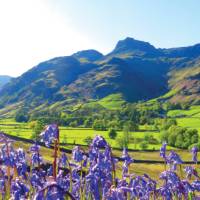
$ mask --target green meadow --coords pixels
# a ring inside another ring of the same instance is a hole
[[[93,138],[96,135],[102,135],[109,143],[113,148],[119,148],[119,145],[116,139],[122,136],[122,131],[117,131],[117,137],[115,140],[108,137],[108,131],[96,131],[90,128],[73,128],[60,126],[60,132],[61,142],[74,145],[80,144],[81,145],[86,145],[85,138],[89,137]],[[197,129],[200,135],[200,106],[192,106],[187,110],[171,110],[166,114],[170,118],[176,118],[177,122],[179,126],[184,127],[191,129]],[[14,121],[16,120],[9,118],[11,119],[0,119],[0,130],[8,134],[24,138],[30,139],[32,135],[33,131],[29,123],[18,123]],[[160,141],[160,132],[153,129],[153,126],[148,125],[144,125],[139,127],[140,131],[134,132],[129,133],[135,140],[133,141],[139,141],[147,135],[151,135],[159,141]],[[140,142],[131,142],[129,145],[129,149],[135,149],[140,150]],[[160,149],[161,143],[157,144],[149,144],[147,149],[152,150],[156,150]],[[105,99],[100,103],[105,106],[110,106],[106,103],[110,100]],[[120,100],[119,103],[123,103]],[[170,150],[173,147],[169,147]],[[118,95],[116,98],[119,99]]]

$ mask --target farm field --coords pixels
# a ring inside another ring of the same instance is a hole
[[[117,148],[118,146],[116,140],[110,139],[108,136],[108,131],[96,131],[92,129],[78,128],[68,128],[60,126],[60,134],[61,142],[65,141],[66,142],[70,144],[76,144],[85,145],[84,139],[88,137],[92,138],[96,135],[101,135],[108,141],[111,146]],[[0,130],[5,132],[5,133],[23,138],[30,139],[33,131],[30,127],[28,123],[17,123],[13,120],[12,119],[8,119],[6,120],[0,120]],[[131,132],[131,135],[135,138],[144,138],[145,135],[152,135],[157,139],[159,139],[159,132],[154,131],[150,130],[150,126],[145,128],[149,128],[149,130],[145,130],[136,132]],[[139,144],[130,144],[129,148],[132,149],[140,149]],[[159,149],[161,145],[150,145],[149,144],[148,149]],[[118,131],[118,137],[122,136],[122,132]],[[140,128],[143,129],[144,127]]]
[[[119,146],[117,142],[117,139],[113,140],[108,137],[108,131],[96,131],[92,129],[87,128],[78,128],[62,127],[62,126],[58,128],[60,128],[60,132],[61,142],[64,142],[70,144],[75,144],[86,145],[84,139],[88,137],[92,138],[96,135],[102,135],[108,142],[112,147],[116,148],[120,147]],[[29,123],[18,123],[13,120],[15,119],[1,119],[0,122],[0,130],[5,132],[5,133],[23,138],[25,138],[30,139],[33,132],[33,131],[30,127]],[[200,117],[195,117],[199,114],[200,110],[200,106],[192,106],[189,110],[185,111],[183,109],[183,113],[187,113],[188,114],[183,117],[176,117],[177,122],[179,126],[185,127],[190,129],[197,129],[200,134]],[[140,139],[144,138],[144,136],[149,135],[151,135],[159,141],[160,139],[160,133],[157,131],[153,130],[152,126],[146,126],[148,125],[144,126],[140,126],[140,131],[135,132],[131,132],[131,135],[133,138]],[[147,149],[152,150],[159,150],[160,148],[160,144],[149,144],[147,148]],[[135,149],[140,150],[140,144],[136,142],[137,143],[132,143],[129,145],[129,149]],[[169,111],[168,115],[172,117],[172,113],[181,113],[181,110],[173,110],[173,112]],[[117,131],[118,135],[117,134],[117,138],[121,136],[122,135],[122,131]],[[170,146],[169,149],[171,149]]]
[[[76,145],[87,145],[83,140],[87,137],[92,137],[92,138],[96,135],[101,135],[108,141],[111,146],[115,148],[119,148],[118,144],[117,144],[116,140],[113,140],[108,137],[108,131],[94,131],[93,129],[73,128],[60,127],[60,133],[61,141],[62,143],[65,139],[67,144],[64,148],[71,149]],[[5,120],[0,120],[0,131],[3,131],[8,134],[22,138],[31,139],[31,137],[33,130],[30,128],[28,123],[18,123],[11,119],[7,119]],[[128,149],[139,150],[139,151],[130,151],[130,155],[137,160],[151,160],[160,161],[162,160],[159,155],[158,151],[147,152],[140,149],[139,144],[130,144]],[[150,130],[152,128],[145,126],[149,129],[146,131],[134,132],[130,133],[136,138],[143,138],[146,134],[152,135],[159,140],[159,132],[154,131]],[[182,123],[182,127],[183,126],[194,128],[200,128],[198,121],[192,121],[194,123],[191,123],[191,118],[179,118],[177,123]],[[180,155],[184,161],[191,161],[191,153],[187,150],[179,150],[169,146],[167,146],[167,150],[175,149]],[[149,145],[147,150],[159,150],[161,145],[157,144],[158,145]],[[120,157],[121,155],[121,151],[113,149],[114,155]],[[123,132],[118,132],[118,138],[122,133]],[[20,145],[28,145],[21,142]],[[142,126],[141,128],[142,130],[146,127]],[[83,147],[86,148],[88,147]]]

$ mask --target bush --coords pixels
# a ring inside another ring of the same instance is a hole
[[[141,145],[139,145],[142,150],[144,150],[148,148],[148,142],[146,141],[144,141],[139,144]]]
[[[92,127],[93,127],[94,130],[98,130],[105,131],[107,128],[104,120],[95,120]]]
[[[15,121],[18,122],[28,122],[29,118],[29,116],[23,112],[18,112],[15,117]]]
[[[115,129],[110,129],[108,133],[109,138],[111,139],[115,139],[117,137],[117,133]]]
[[[154,135],[149,135],[148,133],[144,136],[144,140],[150,144],[158,144],[159,143],[157,139],[152,136]]]
[[[117,142],[120,148],[125,148],[123,147],[128,148],[129,145],[131,140],[132,140],[129,130],[129,127],[125,126],[123,130],[123,134],[121,138],[120,136],[117,140]]]
[[[33,133],[32,134],[31,139],[38,140],[39,140],[39,136],[42,131],[43,131],[45,124],[43,120],[37,120],[39,121],[32,122],[31,125],[33,129]]]
[[[166,135],[166,131],[164,137],[168,139],[164,141],[167,141],[169,145],[175,147],[183,149],[187,149],[192,145],[196,143],[198,143],[199,138],[198,131],[195,129],[189,129],[176,126],[172,126],[167,132],[167,134]]]

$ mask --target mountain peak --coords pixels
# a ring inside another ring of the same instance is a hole
[[[117,44],[115,48],[112,53],[125,53],[130,52],[137,53],[141,54],[139,53],[153,53],[158,50],[152,45],[150,43],[138,40],[135,39],[130,37],[125,38],[124,40],[120,40]]]
[[[79,51],[78,52],[72,55],[74,57],[81,61],[81,60],[90,61],[88,62],[93,62],[98,60],[102,58],[103,56],[104,55],[99,52],[95,50],[91,49],[87,50]]]

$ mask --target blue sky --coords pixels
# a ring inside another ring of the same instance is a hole
[[[53,57],[60,56],[69,55],[79,50],[88,49],[92,48],[100,51],[105,54],[112,50],[118,41],[128,36],[137,39],[147,41],[157,47],[165,48],[192,45],[196,43],[200,43],[200,14],[199,10],[200,4],[200,0],[104,0],[12,0],[0,1],[0,24],[1,28],[0,39],[0,51],[1,55],[0,64],[0,74],[8,74],[16,77],[40,62]]]

